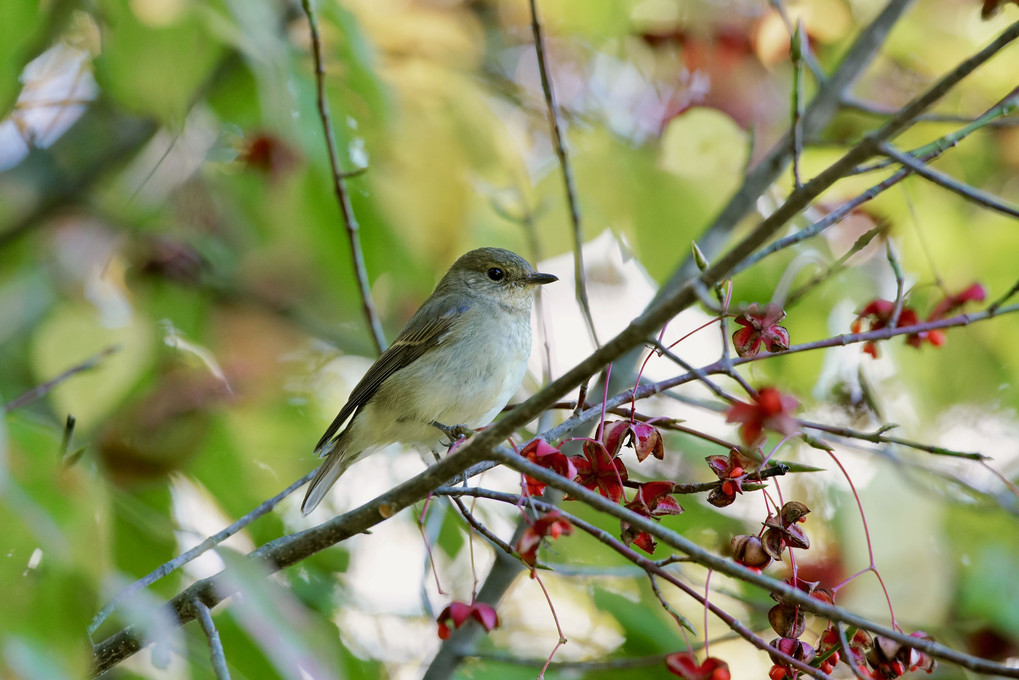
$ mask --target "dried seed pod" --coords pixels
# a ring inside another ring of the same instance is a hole
[[[784,504],[779,512],[783,523],[787,526],[800,521],[811,511],[805,504],[795,501],[789,501]]]
[[[781,530],[773,528],[769,528],[763,535],[762,546],[765,551],[775,560],[781,560],[785,545]]]
[[[712,489],[707,496],[707,501],[715,507],[725,507],[731,504],[735,501],[735,494],[727,494],[721,485]]]
[[[800,606],[785,604],[778,604],[771,608],[768,614],[769,622],[777,634],[784,638],[797,638],[805,632],[805,612]]]
[[[769,565],[772,559],[764,549],[761,543],[761,539],[755,536],[741,535],[736,535],[731,540],[730,546],[732,551],[733,556],[736,562],[745,566],[758,569],[764,569]]]

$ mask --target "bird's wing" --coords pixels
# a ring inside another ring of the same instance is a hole
[[[417,313],[393,342],[369,369],[351,393],[347,401],[321,438],[316,446],[316,452],[324,453],[323,447],[355,411],[367,403],[387,378],[410,364],[431,348],[441,343],[448,333],[454,321],[468,309],[468,305],[457,305],[437,314],[440,310],[430,309],[430,314],[423,314],[424,308]]]

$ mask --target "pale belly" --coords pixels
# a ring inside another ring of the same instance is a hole
[[[514,395],[524,377],[531,344],[529,326],[526,333],[512,339],[494,329],[501,324],[494,323],[470,344],[484,348],[466,357],[462,348],[457,346],[439,347],[430,354],[430,362],[423,366],[412,364],[394,375],[363,411],[365,425],[379,437],[376,441],[396,442],[424,445],[434,449],[445,437],[429,423],[435,421],[447,426],[460,425],[476,428],[489,424]],[[387,408],[372,408],[383,402]]]

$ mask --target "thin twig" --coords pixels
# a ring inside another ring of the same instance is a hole
[[[126,587],[105,605],[90,623],[88,630],[90,637],[116,608],[130,596],[167,575],[218,545],[273,509],[281,501],[310,480],[316,474],[313,470],[289,486],[280,493],[264,502],[223,530],[201,542],[200,544],[165,563],[142,578]]]
[[[871,23],[862,29],[834,72],[822,82],[816,94],[803,113],[802,126],[805,139],[809,142],[827,126],[839,108],[849,89],[883,46],[889,33],[911,4],[913,0],[890,0]],[[708,259],[713,260],[728,243],[731,233],[755,207],[759,199],[780,177],[790,160],[790,133],[786,133],[745,177],[743,183],[705,232],[697,237],[698,245]],[[656,296],[655,302],[680,289],[698,270],[695,260],[691,255],[680,265]]]
[[[231,680],[224,651],[220,637],[208,607],[200,599],[195,598],[192,603],[200,625],[208,640],[210,649],[211,663],[217,680]]]
[[[804,42],[804,48],[801,53],[802,60],[807,65],[815,79],[819,82],[823,82],[825,79],[824,71],[812,53],[809,49],[809,44]],[[769,4],[776,10],[783,22],[791,38],[797,29],[792,23],[789,17],[783,2],[780,0],[769,0]],[[804,39],[806,39],[806,34],[803,35]],[[797,24],[801,21],[798,19]]]
[[[556,100],[547,65],[547,55],[536,0],[529,0],[532,33],[534,39],[537,62],[555,152],[558,158],[569,209],[574,241],[574,268],[576,295],[590,335],[596,347],[600,345],[595,328],[588,298],[582,248],[583,240],[579,202],[560,124]]]
[[[69,378],[77,374],[94,368],[108,357],[120,350],[120,345],[112,345],[95,354],[78,364],[68,369],[56,377],[33,388],[13,399],[2,406],[2,413],[8,413],[28,405],[44,396],[55,387]]]
[[[725,392],[722,388],[715,383],[702,371],[678,356],[656,339],[652,342],[656,352],[672,361],[685,370],[693,374],[713,393],[721,399],[730,402],[736,401],[733,397]]]
[[[712,603],[686,583],[682,582],[675,574],[653,560],[638,553],[604,530],[568,512],[558,509],[562,516],[569,520],[572,524],[595,538],[645,571],[649,576],[653,575],[663,579],[708,609],[741,637],[760,649],[769,653],[773,653],[810,676],[822,680],[830,680],[826,674],[774,649],[739,620]],[[517,495],[490,491],[486,489],[454,487],[451,491],[459,491],[512,504],[517,504],[521,501]],[[554,508],[548,503],[536,502],[537,507],[546,512]],[[621,507],[609,502],[605,501],[615,507]],[[647,520],[656,526],[654,521]]]
[[[517,555],[516,551],[511,545],[504,541],[481,523],[467,507],[463,503],[460,498],[454,496],[450,496],[450,500],[454,503],[464,518],[470,525],[475,530],[493,545],[510,555]]]
[[[680,627],[686,629],[695,634],[697,633],[691,622],[668,602],[658,585],[656,574],[645,574],[648,576],[652,590],[662,607],[673,619]],[[707,626],[705,623],[704,630],[705,637],[707,633]]]
[[[903,168],[887,178],[851,199],[845,202],[813,224],[790,235],[779,239],[762,248],[734,267],[732,272],[733,276],[750,268],[757,263],[775,253],[814,237],[840,222],[854,210],[903,180],[910,174],[910,170]]]
[[[889,143],[881,144],[881,151],[888,156],[911,170],[916,174],[933,183],[961,196],[971,202],[991,210],[1013,217],[1019,218],[1019,207],[1006,202],[990,193],[958,181],[953,178],[930,167],[913,156],[903,152]]]
[[[964,139],[974,132],[991,125],[996,121],[1011,114],[1019,108],[1019,87],[1017,87],[982,114],[962,127],[920,147],[911,150],[907,153],[925,162],[938,156]],[[862,165],[854,168],[851,174],[858,174],[883,169],[895,163],[889,159],[882,159],[867,165]]]
[[[854,210],[903,180],[914,172],[908,167],[903,167],[888,177],[841,205],[817,222],[789,236],[779,239],[758,251],[733,268],[731,276],[738,274],[774,253],[815,236],[839,222]],[[911,156],[923,162],[929,162],[957,144],[971,134],[1003,115],[1007,114],[1014,106],[1011,102],[1013,94],[992,107],[977,119],[963,128],[952,132],[916,150],[909,152]]]
[[[988,312],[993,314],[999,310],[1005,302],[1006,302],[1017,293],[1019,293],[1019,280],[1007,291],[1007,292],[992,303],[987,309]]]
[[[876,226],[870,229],[858,238],[850,248],[841,256],[821,271],[797,288],[789,293],[784,307],[787,311],[794,306],[813,289],[834,276],[845,268],[846,264],[851,257],[867,247],[876,236],[887,232],[889,226],[885,223],[879,222]]]
[[[337,199],[350,245],[352,260],[362,304],[362,310],[369,328],[377,352],[381,354],[387,345],[381,324],[370,293],[370,288],[359,237],[359,226],[353,211],[346,185],[346,175],[341,171],[325,88],[325,72],[317,18],[310,0],[300,0],[303,10],[308,20],[317,89],[317,106],[323,129],[331,169],[334,192]]]
[[[885,241],[886,257],[892,270],[896,285],[896,293],[893,311],[888,325],[892,327],[898,326],[900,318],[905,301],[905,280],[900,262],[891,239]]]
[[[898,110],[881,104],[863,101],[849,96],[844,98],[842,104],[843,108],[866,114],[886,117],[892,115]],[[969,123],[976,122],[974,118],[962,115],[934,113],[928,113],[917,117],[917,122],[958,123]],[[1007,128],[1019,125],[1019,118],[1014,117],[1010,118],[1003,118],[990,122],[988,126],[998,128]]]
[[[861,432],[847,428],[831,426],[823,424],[800,420],[799,422],[803,427],[828,433],[840,437],[855,439],[875,443],[882,443],[899,445],[937,455],[979,461],[986,461],[992,457],[977,452],[964,452],[920,443],[902,438],[884,435],[881,431],[874,433]]]

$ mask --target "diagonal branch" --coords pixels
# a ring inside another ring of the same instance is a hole
[[[142,578],[130,584],[109,601],[91,621],[88,630],[90,637],[120,604],[139,591],[152,584],[220,544],[259,518],[267,514],[277,506],[281,501],[310,480],[317,471],[313,470],[290,485],[277,495],[263,502],[257,507],[221,531],[207,538],[197,545],[160,566]]]
[[[8,402],[0,406],[0,412],[7,413],[28,405],[45,395],[55,387],[69,378],[81,372],[91,370],[120,349],[120,345],[112,345],[97,353],[53,378],[31,389]]]
[[[883,44],[889,32],[910,5],[912,0],[891,0],[872,22],[862,30],[834,73],[822,83],[818,91],[803,113],[801,123],[804,139],[811,140],[825,128],[839,108],[848,89],[866,68]],[[737,225],[754,207],[758,199],[781,175],[791,159],[791,140],[789,133],[776,142],[771,152],[748,173],[739,189],[703,234],[697,238],[697,243],[710,261],[719,253]],[[673,291],[699,271],[694,258],[688,257],[678,268],[661,290],[662,294]]]
[[[970,655],[931,641],[910,636],[839,607],[821,602],[801,590],[720,556],[705,550],[688,539],[649,518],[636,514],[596,493],[502,448],[491,451],[493,458],[497,461],[554,487],[591,507],[628,523],[636,530],[647,532],[663,542],[685,554],[701,565],[774,593],[785,601],[794,603],[815,614],[864,629],[957,665],[977,672],[1019,679],[1019,669]]]
[[[881,152],[893,159],[916,174],[933,183],[961,196],[971,202],[986,208],[1012,217],[1019,218],[1019,207],[1006,202],[990,193],[958,181],[948,175],[930,167],[919,159],[898,149],[889,143],[881,144]]]

